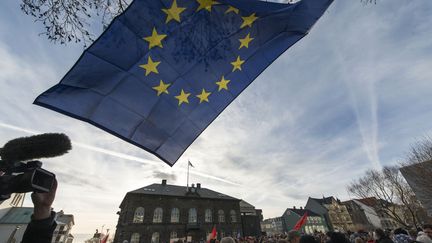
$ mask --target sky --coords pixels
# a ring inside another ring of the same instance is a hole
[[[426,135],[431,135],[432,79],[432,1],[380,0],[375,4],[366,5],[360,1],[336,0],[307,36],[287,51],[259,76],[196,140],[172,168],[154,156],[91,125],[32,104],[37,95],[57,83],[72,66],[83,51],[83,46],[76,44],[61,45],[50,42],[43,36],[41,24],[21,12],[18,0],[3,0],[0,7],[0,147],[10,139],[45,132],[59,132],[67,134],[73,142],[73,149],[64,156],[43,160],[44,168],[56,173],[59,183],[54,209],[75,215],[75,225],[71,233],[77,236],[76,242],[82,242],[103,225],[113,231],[118,219],[118,207],[127,192],[167,179],[169,184],[186,185],[186,171],[188,158],[196,167],[191,169],[190,182],[245,200],[263,210],[264,218],[280,216],[287,207],[304,206],[309,197],[334,196],[343,200],[351,198],[345,187],[368,170],[396,164],[402,160],[412,144]],[[92,27],[96,33],[101,33],[102,27],[96,24]],[[32,206],[31,201],[27,199],[25,206]]]

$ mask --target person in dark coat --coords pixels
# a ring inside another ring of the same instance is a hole
[[[338,232],[327,232],[327,235],[329,239],[327,242],[328,243],[350,243],[350,242],[346,236],[342,233]]]
[[[377,243],[394,243],[389,237],[383,230],[378,228],[374,231],[376,242]]]
[[[22,243],[51,243],[52,239],[53,233],[57,225],[55,221],[55,212],[51,210],[51,206],[54,200],[57,187],[57,181],[54,179],[54,183],[50,192],[46,193],[39,193],[33,192],[31,195],[32,201],[34,205],[34,211],[31,217],[31,221],[28,225],[24,233]]]

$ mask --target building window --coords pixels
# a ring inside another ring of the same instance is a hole
[[[231,210],[230,213],[231,222],[233,223],[237,222],[236,212],[233,210]]]
[[[143,223],[144,215],[144,209],[143,207],[139,207],[137,208],[136,209],[134,214],[133,223]]]
[[[178,232],[174,231],[170,233],[170,239],[175,239],[179,237],[177,237],[177,233]]]
[[[212,210],[210,209],[206,209],[205,212],[205,222],[210,222],[214,221],[212,219]]]
[[[179,221],[179,209],[177,208],[173,208],[171,212],[171,223],[178,223]]]
[[[133,233],[131,237],[130,243],[139,243],[140,239],[140,237],[139,233]]]
[[[224,211],[223,210],[219,210],[218,213],[218,220],[220,223],[224,223],[225,222],[225,218]]]
[[[195,208],[191,208],[190,210],[189,208],[189,217],[188,222],[191,223],[196,223],[197,221],[197,212]]]
[[[161,223],[162,221],[163,212],[162,208],[158,207],[160,208],[156,208],[154,212],[153,221],[153,223]]]
[[[152,234],[151,243],[159,243],[159,239],[160,237],[158,232],[155,232]]]

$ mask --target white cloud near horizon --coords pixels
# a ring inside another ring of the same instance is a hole
[[[162,177],[169,177],[169,184],[185,185],[187,159],[191,160],[194,165],[190,179],[192,183],[201,182],[203,186],[245,200],[262,209],[265,217],[279,216],[287,207],[304,206],[307,198],[333,195],[343,199],[350,198],[345,188],[348,183],[369,169],[396,163],[415,140],[431,132],[432,82],[432,33],[430,29],[432,22],[432,1],[380,1],[375,5],[364,5],[359,1],[336,1],[305,38],[290,49],[276,61],[253,83],[214,121],[188,149],[175,166],[169,167],[150,154],[88,124],[31,104],[36,96],[58,82],[81,54],[82,48],[76,45],[61,46],[52,44],[37,35],[39,26],[20,12],[17,1],[7,0],[0,10],[0,103],[0,146],[9,140],[33,131],[66,133],[74,141],[82,143],[65,156],[44,161],[44,167],[58,175],[59,189],[54,207],[75,215],[76,224],[72,234],[91,234],[95,228],[105,224],[106,228],[115,229],[118,207],[126,192],[154,183],[159,183]]]

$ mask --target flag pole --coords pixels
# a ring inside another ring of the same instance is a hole
[[[190,163],[188,159],[187,175],[187,190],[188,190],[189,176],[189,171]]]

